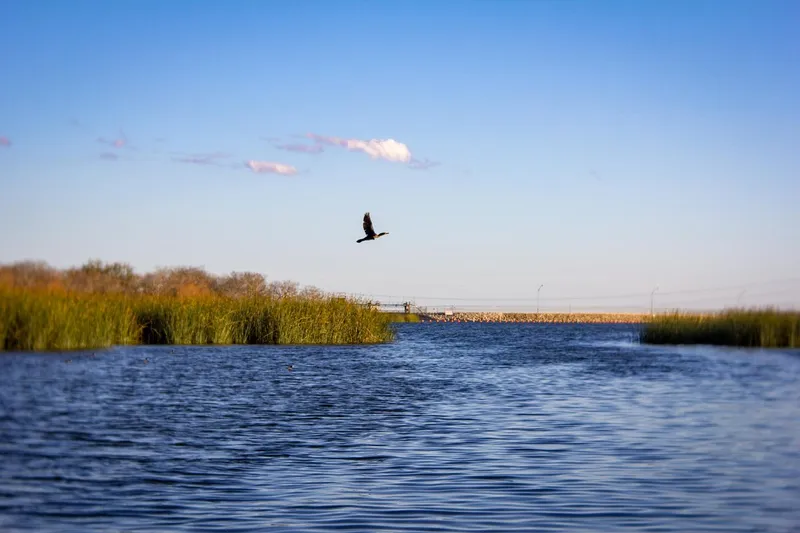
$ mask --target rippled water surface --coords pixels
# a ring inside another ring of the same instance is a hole
[[[229,347],[130,347],[66,354],[0,354],[0,530],[5,531],[483,531],[643,531],[798,532],[800,521],[800,352],[696,347],[658,348],[635,345],[632,326],[504,324],[399,324],[396,343],[378,346],[316,347],[233,346]]]

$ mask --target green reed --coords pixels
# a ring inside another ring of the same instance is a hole
[[[352,344],[389,342],[394,336],[388,319],[380,313],[358,303],[334,298],[273,298],[260,296],[238,298],[211,296],[184,298],[165,296],[51,292],[14,289],[0,289],[0,350],[62,350],[96,348],[120,344]]]
[[[733,309],[710,314],[694,314],[677,312],[655,316],[644,325],[640,334],[641,342],[652,344],[705,344],[750,347],[781,348],[800,348],[800,312],[781,311],[773,308],[761,309]]]
[[[138,337],[139,330],[126,298],[118,296],[102,296],[94,294],[80,294],[50,293],[0,289],[0,348],[7,350],[65,350],[135,343]]]

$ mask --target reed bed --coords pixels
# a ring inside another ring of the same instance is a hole
[[[800,312],[782,311],[772,308],[762,309],[733,309],[711,314],[693,314],[677,312],[656,316],[646,323],[640,334],[641,342],[651,344],[704,344],[749,347],[780,348],[800,348]]]
[[[389,342],[394,336],[389,319],[380,313],[354,301],[330,297],[305,298],[256,296],[236,298],[215,295],[188,297],[32,290],[13,288],[0,288],[0,348],[9,351],[44,351],[100,348],[115,345],[138,344],[354,344]]]

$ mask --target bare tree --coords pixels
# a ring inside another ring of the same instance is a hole
[[[142,282],[143,292],[154,294],[174,296],[195,296],[212,294],[215,281],[214,277],[201,268],[197,267],[187,267],[163,268],[158,268],[152,275],[145,276]]]
[[[277,281],[268,283],[268,295],[269,295],[275,298],[284,298],[297,296],[299,291],[299,287],[298,283],[291,281]]]
[[[215,290],[222,295],[232,297],[242,297],[265,296],[268,292],[267,282],[265,278],[262,274],[250,272],[232,272],[230,275],[216,279]]]
[[[39,288],[41,289],[61,285],[61,273],[43,261],[38,261],[26,260],[0,266],[0,284],[15,287],[30,289]]]
[[[77,291],[106,293],[107,292],[131,292],[135,290],[139,280],[130,264],[117,262],[104,264],[101,260],[90,260],[81,267],[68,269],[64,274],[65,284],[68,289]]]

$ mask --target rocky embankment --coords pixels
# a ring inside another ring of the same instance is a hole
[[[451,315],[439,314],[432,314],[420,315],[421,322],[504,322],[527,323],[644,323],[650,316],[646,314],[622,313],[510,313],[485,312],[458,312]]]

